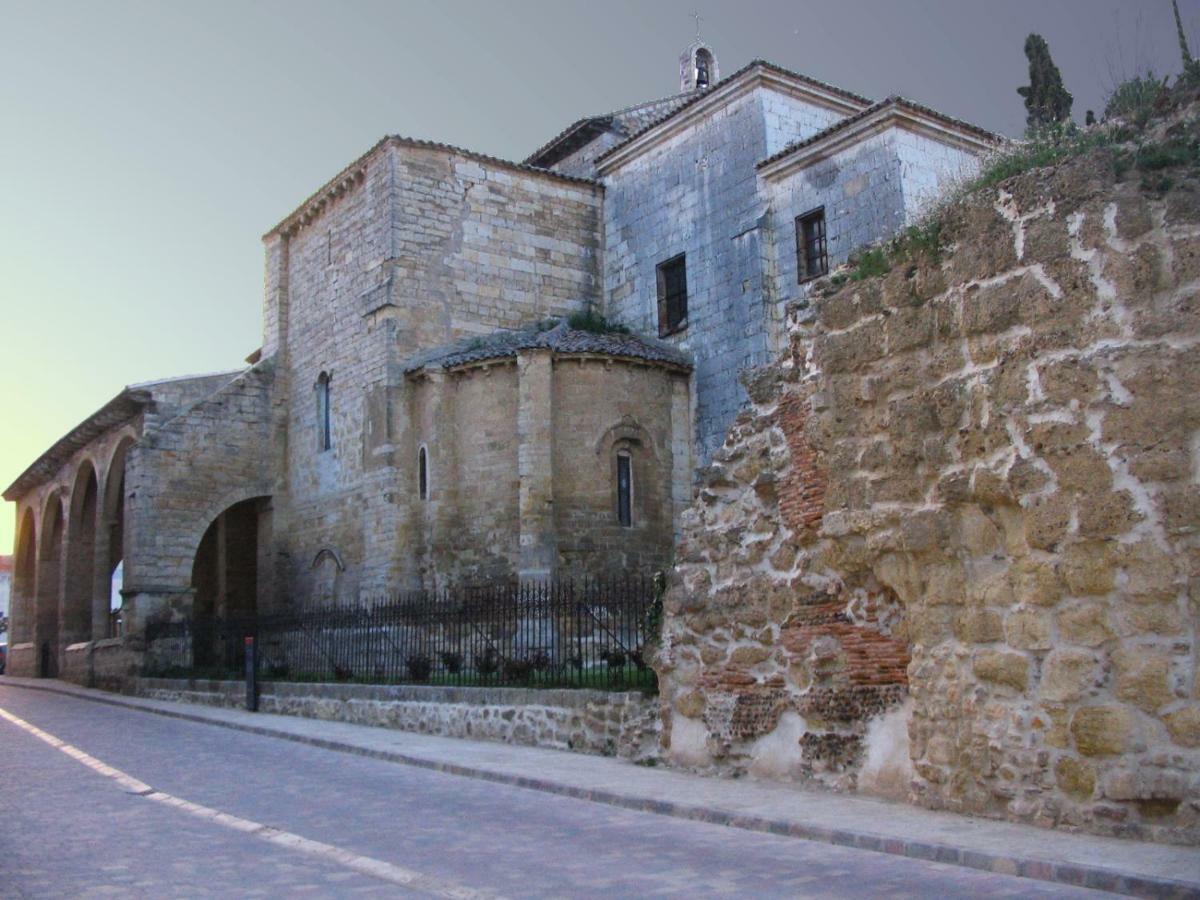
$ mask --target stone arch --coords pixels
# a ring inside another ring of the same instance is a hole
[[[58,658],[60,646],[59,627],[59,605],[63,576],[63,553],[65,522],[61,492],[56,490],[49,495],[43,508],[41,537],[38,547],[36,610],[34,639],[37,656],[37,672],[40,677],[56,677],[58,673]]]
[[[612,452],[614,447],[620,443],[642,447],[657,461],[661,455],[651,433],[631,416],[625,415],[616,423],[604,431],[597,440],[594,446],[597,457],[603,457]]]
[[[99,527],[107,532],[106,558],[103,562],[102,573],[106,587],[104,609],[96,611],[107,623],[106,634],[110,637],[116,637],[120,629],[117,612],[123,604],[119,592],[123,586],[124,577],[126,500],[125,495],[126,464],[129,452],[135,442],[135,436],[127,435],[118,443],[110,457],[106,472],[102,513]],[[97,597],[97,607],[101,606]]]
[[[215,521],[224,511],[242,502],[257,499],[269,499],[271,490],[268,484],[260,481],[259,483],[232,488],[221,495],[209,501],[195,516],[188,514],[189,525],[182,529],[184,547],[189,548],[194,557],[204,536]]]
[[[625,414],[620,421],[606,429],[595,444],[598,468],[596,476],[607,480],[610,496],[611,521],[622,528],[642,528],[657,518],[665,499],[658,485],[661,459],[652,434],[631,416]]]
[[[313,583],[312,604],[318,607],[325,607],[337,604],[340,596],[341,576],[345,570],[345,566],[338,554],[330,548],[323,548],[316,555],[311,566]]]
[[[32,508],[27,507],[21,517],[15,544],[14,576],[10,614],[10,645],[32,642],[34,635],[34,619],[36,608],[36,583],[37,551],[35,514]]]
[[[260,495],[239,500],[223,508],[211,518],[196,547],[192,565],[191,586],[194,592],[193,615],[199,619],[210,616],[225,617],[254,615],[258,610],[258,599],[269,573],[260,563],[260,549],[268,550],[270,541],[270,496]]]
[[[66,644],[90,640],[92,636],[92,610],[96,589],[97,530],[99,522],[99,485],[95,467],[89,459],[84,459],[77,468],[70,496],[70,510],[67,520],[67,540],[64,552],[66,570],[60,627],[62,640]]]

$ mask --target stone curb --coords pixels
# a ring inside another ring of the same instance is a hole
[[[636,811],[913,858],[1119,894],[1151,898],[1200,898],[1200,883],[1125,873],[1090,865],[969,850],[942,843],[885,837],[856,830],[827,828],[795,822],[622,794],[605,790],[589,790],[561,782],[523,776],[381,750],[259,726],[220,720],[196,713],[155,708],[121,696],[102,697],[58,686],[14,683],[5,678],[0,684],[31,690],[38,690],[168,717],[296,742],[314,747],[544,792]]]

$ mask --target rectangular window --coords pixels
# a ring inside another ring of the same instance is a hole
[[[796,218],[798,277],[800,282],[828,273],[828,264],[825,215],[822,207]]]
[[[631,506],[632,475],[631,468],[631,457],[625,453],[617,454],[617,508],[619,524],[628,528],[632,525]]]
[[[660,336],[665,336],[681,330],[687,327],[687,290],[685,256],[681,254],[657,266],[657,282],[659,325]]]

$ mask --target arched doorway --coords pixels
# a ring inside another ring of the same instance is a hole
[[[270,497],[255,497],[233,504],[217,516],[204,533],[195,556],[192,570],[194,642],[193,649],[195,665],[206,666],[222,661],[233,666],[233,656],[241,648],[236,639],[241,630],[241,624],[255,615],[259,607],[258,599],[265,586],[259,564],[260,550],[268,550],[270,542]]]
[[[16,540],[16,551],[10,620],[10,651],[14,645],[32,642],[34,638],[36,574],[36,529],[32,509],[26,509],[22,517]]]
[[[64,518],[61,499],[57,493],[51,497],[44,512],[37,580],[36,619],[35,638],[39,677],[56,677],[58,673],[59,633],[59,600],[62,583],[62,556],[64,532]]]
[[[93,636],[92,623],[93,601],[96,591],[96,553],[99,493],[96,473],[90,462],[84,461],[78,470],[72,492],[66,551],[67,568],[61,628],[63,644],[69,644],[91,640]]]

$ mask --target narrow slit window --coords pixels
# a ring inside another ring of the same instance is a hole
[[[687,327],[687,286],[685,253],[661,263],[657,268],[657,281],[660,336],[665,336]]]
[[[619,524],[624,527],[630,527],[632,523],[632,473],[631,458],[628,453],[618,453],[617,458],[617,512]]]
[[[331,449],[330,381],[329,373],[322,372],[318,379],[316,387],[316,405],[318,436],[318,451],[326,451]]]
[[[428,500],[428,475],[427,452],[425,447],[420,447],[418,455],[418,478],[419,498],[422,500]]]
[[[798,274],[800,282],[828,273],[828,263],[825,214],[823,207],[800,216],[796,220]]]

